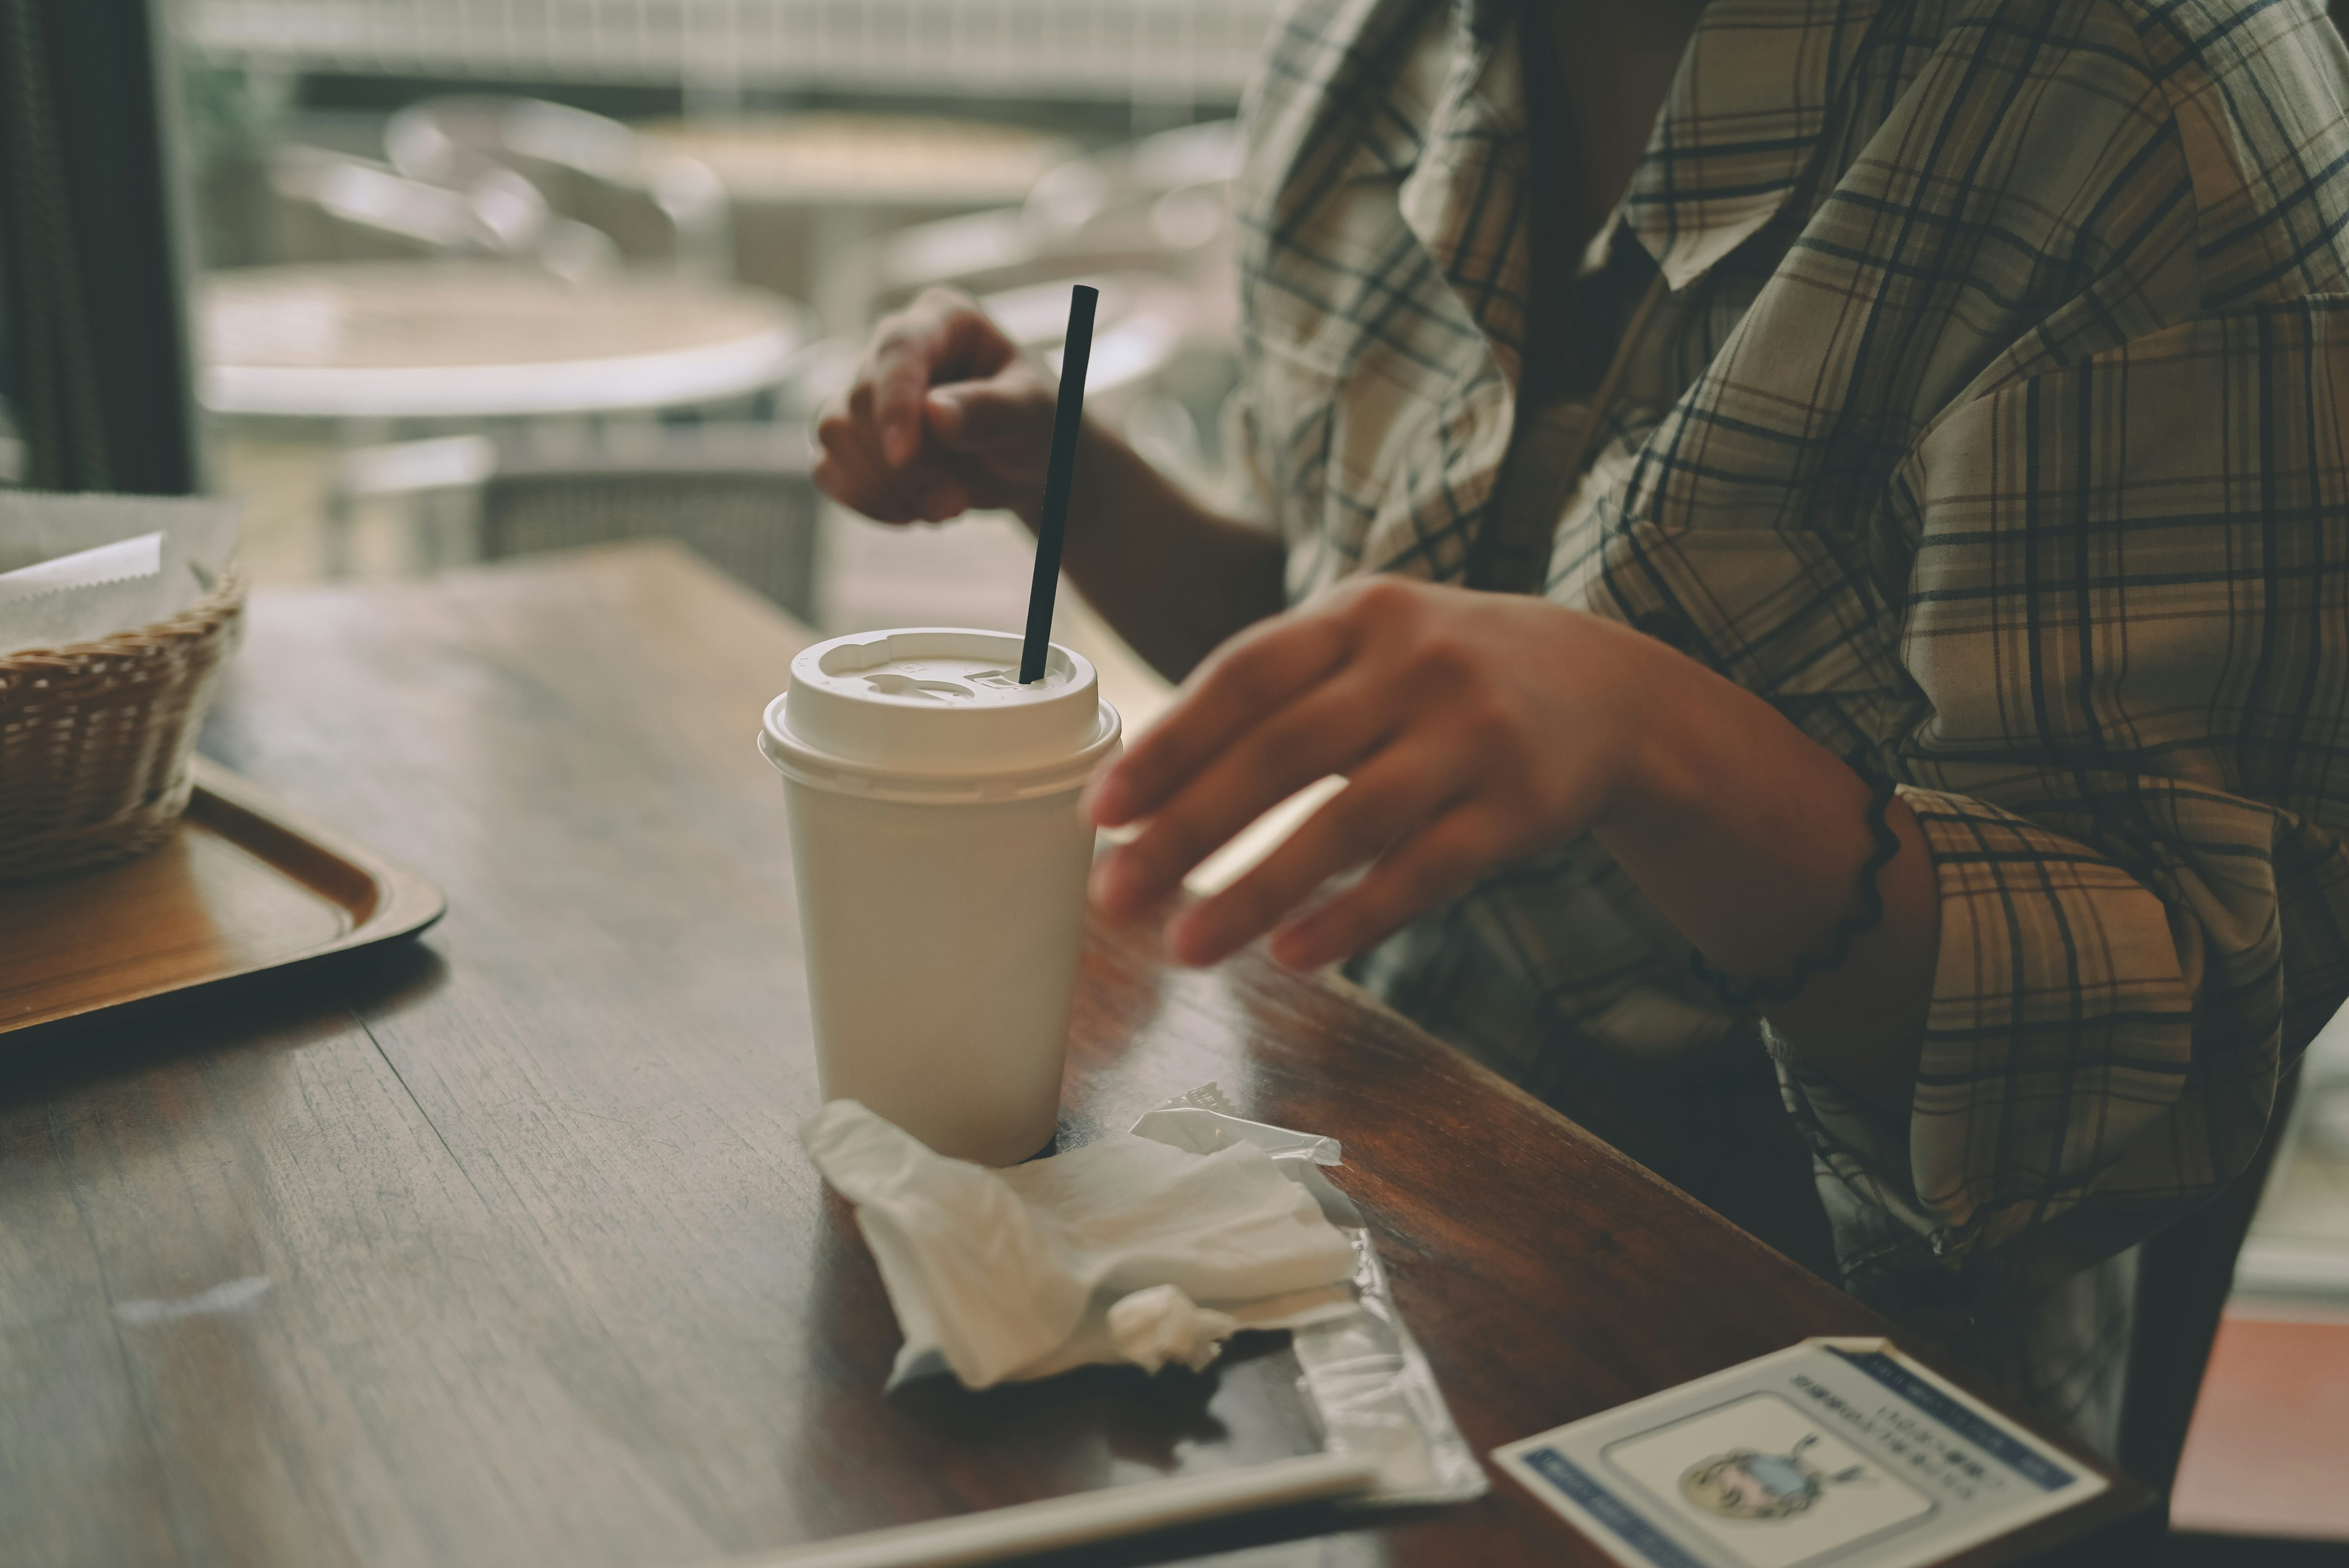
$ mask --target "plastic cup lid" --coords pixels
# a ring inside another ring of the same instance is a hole
[[[1057,644],[1050,647],[1043,678],[1025,687],[1017,679],[1022,639],[1013,633],[957,628],[912,628],[856,634],[817,644],[793,659],[790,689],[768,706],[761,750],[787,774],[828,787],[869,790],[895,784],[922,794],[973,790],[992,796],[1067,787],[1063,774],[1081,778],[1118,738],[1118,717],[1099,697],[1096,671],[1083,657]]]

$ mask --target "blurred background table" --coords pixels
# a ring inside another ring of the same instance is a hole
[[[665,410],[699,410],[771,394],[809,337],[805,313],[782,296],[678,271],[601,271],[573,278],[509,260],[438,259],[327,262],[234,269],[210,275],[201,292],[204,402],[218,416],[310,421],[335,431],[336,457],[317,508],[322,575],[339,578],[352,570],[355,512],[370,498],[398,498],[409,508],[414,558],[426,566],[657,532],[685,537],[786,607],[804,615],[812,606],[815,522],[805,437],[797,427],[751,421],[676,431],[661,422]]]
[[[576,415],[719,402],[774,386],[806,334],[791,303],[775,295],[683,275],[620,274],[568,279],[537,268],[494,261],[424,260],[327,263],[236,269],[210,275],[202,291],[202,323],[208,360],[201,390],[205,404],[217,414],[312,419],[448,421]]]
[[[0,1080],[0,1508],[11,1564],[493,1565],[662,1568],[1039,1496],[1260,1461],[1313,1444],[1284,1343],[1257,1339],[1200,1378],[1102,1369],[974,1397],[936,1379],[883,1397],[897,1333],[869,1253],[793,1140],[817,1100],[788,850],[777,784],[752,745],[759,712],[811,634],[671,544],[640,544],[397,582],[264,591],[205,749],[300,808],[440,883],[450,912],[424,940],[256,994],[20,1054]],[[1476,1451],[1817,1334],[1881,1333],[1881,1320],[1392,1014],[1251,955],[1204,974],[1169,968],[1142,929],[1095,930],[1076,1006],[1064,1141],[1121,1127],[1164,1096],[1216,1078],[1247,1115],[1340,1137],[1343,1185],[1370,1213],[1404,1312]],[[1361,1518],[1308,1509],[1084,1552],[1086,1568],[1239,1552],[1250,1568],[1602,1563],[1547,1512],[1505,1482],[1473,1506]],[[2152,1521],[2127,1482],[2054,1535]]]

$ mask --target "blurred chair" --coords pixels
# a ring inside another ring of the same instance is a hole
[[[525,179],[571,220],[583,221],[606,235],[630,260],[662,260],[692,275],[719,280],[732,275],[732,242],[728,195],[715,173],[697,158],[667,149],[606,117],[535,99],[444,96],[398,109],[385,125],[384,142],[393,169],[409,179],[461,190],[501,176]]]
[[[1110,396],[1144,382],[1159,372],[1196,324],[1193,296],[1176,285],[1145,275],[1093,273],[1081,277],[1101,290],[1087,381],[1087,397]],[[1013,341],[1057,361],[1065,334],[1071,296],[1069,283],[1053,281],[982,295],[977,303]]]
[[[1218,121],[1173,130],[1057,166],[1040,178],[1023,204],[910,227],[874,243],[857,270],[874,312],[897,307],[926,287],[943,286],[970,291],[1015,339],[1041,352],[1057,348],[1071,281],[1092,282],[1104,291],[1088,396],[1147,456],[1212,489],[1224,479],[1222,406],[1238,379],[1237,299],[1229,192],[1244,151],[1235,122]]]
[[[295,244],[296,251],[322,250],[336,260],[411,257],[487,256],[528,262],[568,278],[610,268],[618,260],[616,247],[599,230],[555,214],[539,189],[512,171],[484,169],[460,186],[410,179],[388,165],[293,143],[274,152],[269,162],[270,186],[280,199],[314,220],[313,244]]]
[[[595,441],[561,439],[551,432],[504,445],[481,435],[443,437],[352,449],[338,462],[328,526],[347,530],[360,502],[388,502],[401,507],[421,565],[430,568],[459,559],[494,560],[544,551],[650,536],[675,538],[802,621],[814,621],[818,502],[806,442],[794,429],[769,424],[633,425],[605,431]]]
[[[1202,313],[1229,318],[1237,308],[1231,281],[1229,188],[1244,151],[1235,122],[1218,121],[1170,131],[1057,166],[1040,178],[1023,204],[905,228],[874,244],[864,273],[875,306],[886,309],[928,286],[945,285],[983,293],[1108,271],[1155,273],[1194,289]]]
[[[856,333],[871,294],[865,263],[873,240],[910,224],[1019,203],[1069,152],[1061,138],[1036,129],[949,116],[836,109],[736,114],[642,122],[630,128],[655,148],[691,157],[715,173],[730,202],[739,277],[811,302],[831,332]]]

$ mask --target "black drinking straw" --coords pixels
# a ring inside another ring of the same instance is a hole
[[[1040,514],[1019,677],[1022,685],[1035,682],[1044,675],[1082,405],[1098,293],[1092,286],[1076,285],[1072,289],[1052,439]]]

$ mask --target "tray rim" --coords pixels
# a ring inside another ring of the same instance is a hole
[[[365,878],[374,889],[374,908],[339,936],[284,957],[242,965],[181,982],[153,985],[66,1013],[19,1023],[0,1020],[0,1045],[15,1046],[92,1026],[258,977],[421,933],[447,911],[447,898],[436,885],[284,804],[257,783],[198,754],[189,760],[193,790],[302,842]],[[243,844],[239,844],[285,880],[299,882],[283,868]]]

